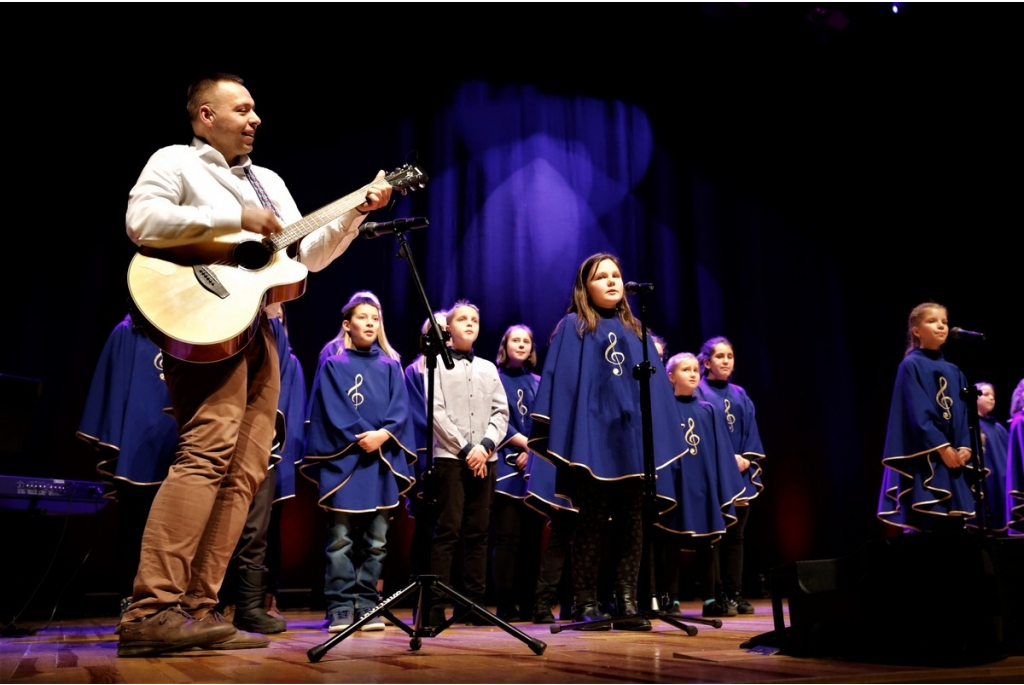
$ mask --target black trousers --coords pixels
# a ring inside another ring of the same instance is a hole
[[[468,599],[479,604],[485,601],[487,570],[488,530],[496,476],[494,462],[488,464],[488,474],[486,478],[475,477],[463,460],[437,459],[434,463],[437,491],[437,517],[431,547],[431,574],[438,576],[442,583],[452,586],[451,576],[456,546],[461,543],[463,551],[463,574],[461,588]]]
[[[523,615],[532,610],[540,562],[541,535],[545,519],[541,514],[527,506],[523,500],[496,493],[492,508],[490,536],[492,545],[491,562],[491,574],[497,607],[501,613],[517,607]]]

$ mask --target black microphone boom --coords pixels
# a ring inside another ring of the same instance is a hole
[[[631,294],[643,292],[652,292],[654,288],[654,284],[649,282],[643,282],[639,283],[630,281],[625,284],[625,291]]]
[[[422,228],[429,225],[429,221],[424,217],[416,217],[412,218],[405,218],[381,223],[373,222],[367,222],[362,224],[358,229],[359,233],[363,238],[370,239],[378,237],[382,235]]]
[[[981,340],[985,340],[986,337],[984,333],[967,330],[958,327],[954,327],[949,330],[952,337],[957,339],[966,338],[975,338]]]

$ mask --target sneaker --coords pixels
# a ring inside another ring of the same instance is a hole
[[[195,620],[177,605],[165,609],[143,619],[122,623],[119,634],[118,657],[141,657],[185,650],[195,646],[206,645],[231,638],[237,631],[234,626],[228,623]]]
[[[366,632],[377,631],[381,631],[385,629],[385,624],[380,614],[378,614],[360,627],[360,631]],[[360,612],[360,618],[366,615],[370,610]]]
[[[351,626],[353,622],[353,610],[349,607],[341,607],[331,610],[328,615],[328,632],[340,632]]]
[[[729,601],[722,599],[709,599],[704,602],[702,610],[702,616],[706,618],[728,617],[737,615],[736,609],[727,602]]]
[[[670,616],[677,617],[682,617],[682,612],[680,608],[680,603],[678,600],[671,602],[666,610],[666,614]]]
[[[756,609],[744,598],[740,594],[736,594],[729,598],[730,603],[735,609],[738,614],[754,614]]]

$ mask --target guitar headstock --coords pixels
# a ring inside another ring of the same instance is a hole
[[[429,178],[423,170],[410,164],[406,164],[389,173],[384,179],[396,190],[399,191],[402,195],[406,195],[408,190],[414,190],[424,187]]]

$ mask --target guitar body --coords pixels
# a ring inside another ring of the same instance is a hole
[[[310,233],[363,203],[369,186],[365,186],[302,218],[271,237],[263,238],[255,233],[245,232],[218,237],[212,241],[165,250],[142,248],[133,258],[128,269],[128,289],[134,308],[131,316],[163,353],[188,362],[209,363],[223,360],[241,351],[257,333],[261,310],[268,304],[296,299],[305,292],[308,268],[287,256],[286,248]],[[423,187],[428,178],[422,169],[406,164],[385,176],[384,180],[401,194]]]
[[[242,350],[258,332],[260,311],[268,304],[296,299],[305,292],[308,271],[305,266],[289,258],[284,250],[271,253],[266,264],[255,268],[240,265],[231,255],[234,249],[245,240],[259,244],[251,233],[219,237],[216,241],[171,254],[164,252],[140,252],[133,257],[128,270],[129,294],[135,306],[133,316],[154,343],[167,354],[186,361],[204,363],[220,361]]]

